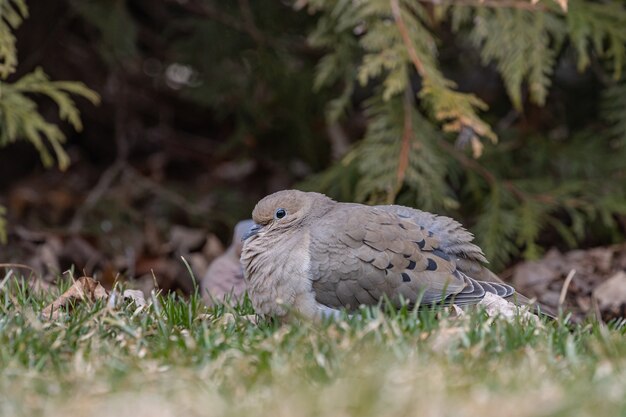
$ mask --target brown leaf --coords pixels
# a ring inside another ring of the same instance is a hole
[[[598,301],[599,306],[602,310],[619,308],[621,305],[626,304],[626,274],[624,271],[620,271],[597,287],[593,290],[593,295]]]
[[[513,275],[513,283],[517,288],[524,289],[532,287],[537,287],[542,290],[547,288],[548,284],[558,277],[559,271],[556,271],[541,261],[528,261],[520,264],[515,268]]]
[[[207,234],[204,230],[186,227],[184,226],[176,225],[171,228],[170,235],[170,239],[167,245],[170,250],[175,251],[180,254],[186,254],[201,249],[206,242]]]
[[[106,299],[108,295],[107,291],[97,281],[90,277],[81,277],[65,292],[43,310],[41,314],[44,319],[57,320],[60,315],[61,307],[68,306],[69,303],[73,301],[88,301],[93,302],[100,299]]]
[[[225,249],[224,246],[217,236],[211,233],[207,234],[207,240],[202,250],[202,252],[209,262],[213,260],[219,256],[224,253]]]

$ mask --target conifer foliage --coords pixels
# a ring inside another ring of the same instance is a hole
[[[477,238],[497,267],[519,253],[530,259],[540,255],[542,235],[556,233],[572,247],[584,240],[592,227],[617,237],[619,228],[616,218],[626,213],[626,185],[622,179],[626,149],[626,89],[622,80],[626,42],[626,8],[622,2],[581,0],[559,1],[456,1],[381,0],[355,1],[307,0],[298,3],[320,16],[316,30],[310,36],[311,43],[329,51],[318,64],[316,86],[343,92],[328,104],[327,118],[334,122],[354,110],[348,97],[356,88],[368,86],[372,96],[363,103],[367,120],[365,136],[338,165],[315,178],[332,193],[369,202],[401,202],[429,209],[436,208],[474,222]],[[528,111],[551,113],[551,89],[556,71],[566,72],[570,61],[579,73],[592,71],[605,81],[602,109],[604,122],[574,127],[564,121],[566,131],[559,133],[555,123],[551,135],[539,130],[523,132],[508,125],[499,131],[493,123],[495,111],[470,91],[461,91],[441,70],[441,50],[454,41],[467,56],[478,55],[481,59],[465,71],[497,71],[509,97],[512,118],[523,122]],[[357,179],[352,187],[337,188],[350,168]],[[472,156],[451,144],[451,140],[472,150]]]
[[[37,149],[44,165],[49,168],[56,162],[60,169],[65,169],[69,164],[69,158],[62,146],[66,136],[57,125],[48,121],[38,112],[36,102],[29,96],[36,95],[46,96],[55,102],[59,109],[58,115],[61,120],[69,122],[79,132],[82,128],[80,114],[70,94],[81,96],[95,104],[99,102],[99,96],[80,82],[51,81],[42,69],[38,68],[33,72],[25,75],[13,82],[6,81],[16,71],[18,63],[14,32],[28,15],[28,10],[25,0],[0,0],[0,148],[18,140],[27,140]],[[4,217],[5,209],[0,206],[0,243],[6,241],[5,222]]]
[[[283,187],[303,179],[299,186],[327,193],[344,201],[404,204],[453,216],[472,228],[496,269],[518,257],[535,258],[549,245],[569,246],[603,244],[623,238],[626,221],[626,84],[624,71],[626,51],[626,4],[616,0],[298,0],[277,2],[196,0],[155,2],[150,0],[65,0],[75,24],[84,25],[90,55],[105,75],[124,74],[126,98],[149,97],[123,109],[140,127],[163,114],[166,136],[182,141],[194,134],[199,144],[209,128],[226,143],[220,149],[223,160],[254,159],[261,183],[270,183],[262,172],[278,173]],[[9,81],[17,66],[13,31],[26,16],[25,0],[0,0],[2,15],[0,22],[0,145],[24,138],[39,148],[44,163],[66,165],[62,131],[38,113],[33,94],[51,98],[58,106],[59,118],[80,130],[81,122],[73,99],[77,94],[95,102],[98,98],[81,84],[51,81],[42,70]],[[81,79],[91,86],[105,83],[92,70]],[[175,107],[182,102],[193,113],[180,118]],[[199,113],[205,124],[187,122]],[[341,144],[334,150],[338,130]]]

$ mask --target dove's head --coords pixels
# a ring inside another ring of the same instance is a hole
[[[320,216],[327,211],[333,200],[322,194],[311,192],[304,192],[296,190],[283,190],[267,196],[258,202],[253,211],[252,216],[255,223],[244,236],[244,240],[260,232],[280,232],[301,225],[307,221]]]

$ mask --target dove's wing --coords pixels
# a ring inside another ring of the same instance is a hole
[[[389,205],[376,207],[387,212],[395,214],[400,217],[403,221],[408,221],[424,228],[432,233],[439,240],[439,249],[454,258],[464,260],[463,265],[469,268],[473,264],[479,265],[488,262],[481,248],[473,243],[474,235],[468,231],[458,222],[451,218],[434,214],[416,209],[408,207],[396,205]]]
[[[473,243],[474,236],[455,220],[450,218],[399,205],[376,206],[385,211],[396,214],[405,221],[414,223],[430,231],[439,241],[439,249],[455,260],[457,269],[474,280],[478,281],[482,287],[503,297],[509,297],[509,300],[519,305],[528,305],[530,300],[512,288],[491,271],[484,266],[487,261],[480,247]],[[555,312],[543,305],[535,305],[535,309],[548,316],[555,317]]]
[[[454,259],[441,249],[441,239],[432,231],[398,214],[392,206],[371,207],[355,204],[338,204],[310,227],[311,240],[309,248],[311,259],[310,269],[316,300],[321,304],[331,307],[356,308],[359,304],[374,305],[385,295],[397,305],[402,297],[411,302],[434,303],[438,302],[464,304],[476,303],[483,298],[486,290],[496,293],[509,291],[499,284],[485,288],[458,270]]]

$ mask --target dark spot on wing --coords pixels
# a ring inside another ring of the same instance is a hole
[[[434,271],[437,270],[437,264],[434,259],[428,258],[428,264],[426,268],[426,270],[430,271]]]
[[[409,263],[409,266],[408,264],[407,269],[412,270],[415,268],[416,264],[416,262],[411,260]]]
[[[408,274],[403,272],[404,273],[401,273],[402,278],[403,282],[410,282],[411,280],[411,279]]]
[[[423,249],[425,246],[425,240],[423,239],[419,241],[414,242],[419,246],[420,249]]]
[[[399,223],[398,224],[402,229],[407,230],[405,226],[403,225],[405,224]]]
[[[441,258],[448,261],[451,259],[448,254],[439,249],[435,249],[431,251],[433,252],[432,253],[440,258]]]
[[[394,265],[390,262],[386,268],[386,269],[390,269],[394,267]]]

